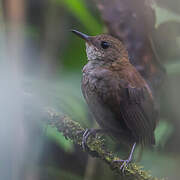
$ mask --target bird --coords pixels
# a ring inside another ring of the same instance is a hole
[[[146,81],[131,63],[130,64],[128,53],[123,43],[118,39],[108,34],[102,34],[94,36],[90,36],[76,30],[71,31],[85,41],[86,47],[86,51],[88,62],[83,68],[82,73],[82,81],[81,86],[82,92],[90,111],[100,127],[100,129],[91,129],[84,132],[82,144],[85,148],[88,137],[91,135],[101,131],[107,132],[118,141],[118,140],[122,139],[133,145],[130,153],[128,159],[120,160],[122,163],[121,169],[124,169],[132,160],[132,156],[136,145],[139,144],[143,146],[151,146],[155,144],[155,140],[154,131],[157,124],[158,116],[158,111],[156,107],[154,97],[150,87]]]

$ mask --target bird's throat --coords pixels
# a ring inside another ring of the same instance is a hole
[[[101,59],[104,57],[104,54],[93,45],[88,43],[86,43],[86,52],[88,60],[91,61]]]

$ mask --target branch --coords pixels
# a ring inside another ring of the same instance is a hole
[[[106,162],[110,167],[112,169],[116,171],[119,175],[124,177],[127,180],[161,180],[155,177],[154,177],[148,172],[144,170],[142,170],[142,166],[140,166],[134,163],[130,163],[125,169],[123,173],[120,169],[121,165],[120,163],[115,163],[114,160],[121,160],[117,157],[111,152],[106,149],[104,145],[104,140],[99,136],[94,137],[92,136],[88,138],[88,142],[87,143],[89,148],[91,152],[87,152],[92,156],[95,156]],[[70,139],[71,140],[76,144],[80,145],[82,148],[82,137],[85,130],[79,123],[74,121],[70,118],[68,116],[56,113],[54,110],[49,109],[45,111],[45,120],[47,124],[57,128],[59,132],[63,133],[66,139]]]

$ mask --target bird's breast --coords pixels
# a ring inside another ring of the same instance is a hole
[[[121,128],[117,119],[116,115],[108,105],[103,101],[104,95],[108,93],[108,91],[112,91],[110,89],[101,77],[102,76],[97,76],[97,74],[92,71],[87,71],[83,73],[82,82],[82,91],[85,99],[89,107],[90,111],[99,125],[103,128],[108,129],[112,129],[112,131],[117,131],[119,132]]]

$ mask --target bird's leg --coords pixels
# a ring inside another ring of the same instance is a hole
[[[87,141],[89,137],[89,136],[94,135],[92,136],[96,136],[97,133],[101,133],[106,131],[103,129],[86,129],[83,135],[82,142],[82,146],[83,150],[88,151],[89,151],[89,149],[87,145]]]
[[[136,142],[134,143],[129,156],[128,159],[124,160],[116,160],[113,162],[122,162],[122,164],[120,168],[122,171],[123,173],[125,169],[131,161],[132,159],[133,154],[136,144]]]

